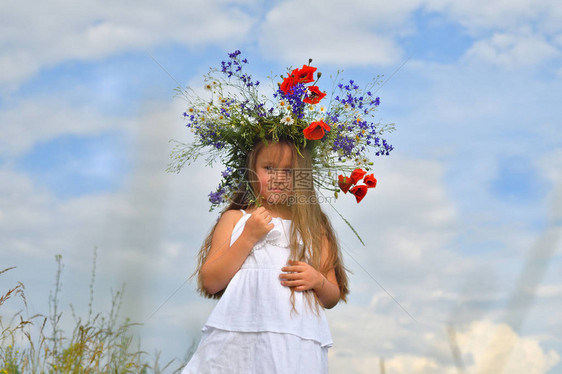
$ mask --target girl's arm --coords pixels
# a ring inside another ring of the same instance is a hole
[[[262,207],[255,210],[246,223],[243,231],[236,241],[230,246],[231,235],[235,225],[240,218],[240,211],[232,210],[224,212],[218,222],[214,232],[208,257],[201,268],[200,273],[204,289],[210,294],[214,294],[224,289],[228,284],[232,278],[240,268],[255,244],[258,241],[273,228],[273,224],[268,223],[268,212]]]
[[[333,268],[328,271],[326,275],[320,273],[323,279],[317,286],[313,288],[316,293],[320,303],[324,308],[329,309],[333,308],[339,302],[340,298],[340,291],[335,274],[334,268]]]
[[[288,273],[281,273],[282,285],[295,287],[295,291],[304,291],[312,289],[316,294],[321,305],[327,309],[333,308],[340,301],[340,291],[335,274],[334,268],[329,269],[325,274],[323,274],[305,262],[295,261],[289,261],[289,266],[283,267],[281,270]],[[327,251],[328,245],[327,240],[324,236],[322,250],[322,263],[326,263],[328,255]]]

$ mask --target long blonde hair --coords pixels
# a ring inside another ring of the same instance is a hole
[[[333,267],[340,291],[340,299],[346,302],[349,293],[347,271],[343,263],[338,241],[334,230],[327,215],[321,210],[314,187],[302,189],[294,189],[294,198],[297,203],[291,205],[290,259],[308,263],[324,275]],[[248,183],[243,183],[241,188],[233,197],[231,202],[221,213],[231,210],[246,209],[256,207],[256,195],[260,190],[254,178],[250,174],[255,174],[257,159],[261,150],[267,145],[260,140],[248,154],[246,161],[247,172],[245,177]],[[199,293],[205,297],[219,299],[225,290],[210,295],[204,288],[201,276],[201,269],[207,258],[211,247],[211,243],[216,227],[216,223],[210,231],[199,251],[197,268],[192,276],[197,275]],[[304,169],[312,171],[312,155],[308,149],[302,149],[299,153],[293,143],[283,140],[278,142],[289,145],[292,153],[292,169]],[[321,262],[323,237],[327,239],[328,246],[327,250],[328,254],[327,261]],[[306,293],[308,302],[313,297],[318,307],[316,294],[311,291]],[[291,289],[291,301],[294,308],[294,289]],[[299,244],[299,235],[303,244]]]

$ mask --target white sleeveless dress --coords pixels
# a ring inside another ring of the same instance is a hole
[[[328,373],[327,351],[332,345],[332,339],[324,311],[320,306],[318,315],[308,305],[302,292],[295,292],[295,313],[290,300],[290,289],[280,284],[281,268],[287,265],[290,251],[289,246],[290,221],[279,218],[273,218],[274,227],[261,241],[256,244],[238,272],[234,276],[202,329],[203,335],[196,351],[181,374],[280,374],[303,373]],[[240,235],[250,214],[243,211],[243,216],[234,227],[230,244],[232,245]]]

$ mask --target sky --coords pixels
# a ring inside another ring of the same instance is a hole
[[[133,8],[121,2],[87,1],[78,4],[61,0],[37,2],[6,0],[0,6],[0,268],[17,267],[0,276],[0,293],[20,281],[26,286],[29,314],[48,313],[49,292],[53,290],[59,253],[63,262],[61,301],[67,326],[72,326],[70,304],[80,313],[87,312],[91,274],[95,256],[94,311],[108,311],[112,293],[126,285],[122,314],[141,324],[136,330],[146,352],[161,351],[161,361],[176,359],[169,368],[177,369],[200,336],[200,330],[215,303],[198,295],[194,281],[186,281],[194,270],[196,252],[218,215],[209,211],[207,195],[219,182],[221,167],[196,162],[177,174],[166,172],[173,139],[186,142],[191,138],[182,118],[186,103],[174,95],[177,86],[203,90],[202,75],[237,49],[243,52],[255,77],[277,76],[311,59],[323,76],[318,86],[325,91],[331,87],[330,74],[365,84],[374,76],[383,75],[378,116],[382,123],[395,123],[397,130],[387,138],[395,148],[389,157],[378,157],[373,168],[379,184],[358,205],[351,196],[341,196],[335,205],[363,237],[364,247],[329,205],[323,206],[338,234],[351,282],[349,301],[327,311],[334,342],[328,357],[332,373],[371,373],[383,360],[387,373],[562,373],[562,243],[562,111],[557,103],[562,95],[562,5],[557,1],[510,0],[284,1],[233,0],[137,2]],[[19,305],[3,305],[2,315],[16,312]]]

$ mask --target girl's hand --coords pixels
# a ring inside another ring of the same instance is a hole
[[[272,222],[272,217],[270,213],[263,207],[258,207],[251,215],[247,221],[244,228],[243,233],[248,236],[251,241],[255,243],[264,237],[274,226]]]
[[[280,270],[286,273],[280,274],[281,284],[288,287],[295,287],[295,291],[300,291],[300,292],[312,289],[321,288],[325,281],[324,276],[318,271],[310,265],[304,262],[289,260],[289,266],[285,266]]]

